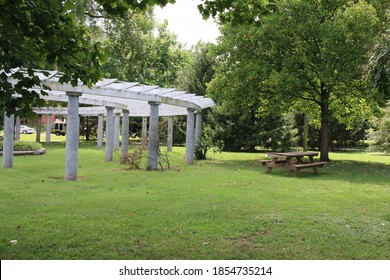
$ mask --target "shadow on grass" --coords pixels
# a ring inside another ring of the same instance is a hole
[[[376,162],[367,162],[351,160],[336,160],[331,162],[324,168],[328,168],[327,169],[326,173],[330,176],[332,180],[338,180],[351,182],[356,183],[371,183],[385,185],[389,185],[390,177],[390,165],[382,163]]]
[[[325,165],[323,168],[319,168],[319,174],[314,173],[311,168],[305,169],[297,173],[297,177],[290,177],[288,170],[277,168],[273,169],[272,176],[289,177],[292,179],[309,178],[315,180],[335,180],[346,181],[354,183],[369,183],[384,185],[389,185],[390,179],[390,165],[382,163],[347,160],[334,160]],[[224,168],[234,170],[243,169],[256,171],[267,176],[265,173],[266,168],[259,163],[258,160],[227,160],[225,161],[210,161],[210,164],[219,165]]]

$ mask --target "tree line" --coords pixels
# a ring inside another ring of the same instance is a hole
[[[201,42],[190,49],[185,48],[167,28],[167,22],[160,24],[153,18],[153,6],[163,6],[172,1],[162,0],[126,1],[82,0],[76,4],[72,1],[19,0],[0,2],[0,20],[1,38],[0,64],[4,72],[0,74],[1,109],[25,117],[31,115],[31,105],[41,106],[44,102],[38,98],[38,93],[27,89],[42,83],[35,77],[24,78],[12,89],[5,74],[13,75],[10,70],[17,67],[48,69],[57,69],[65,73],[62,82],[76,83],[79,79],[89,86],[104,76],[169,87],[211,97],[217,104],[216,108],[204,114],[207,122],[201,148],[206,149],[213,146],[232,151],[253,151],[260,148],[278,150],[288,150],[302,143],[304,118],[309,120],[308,147],[321,150],[321,160],[329,160],[329,149],[356,144],[367,136],[367,130],[385,126],[379,124],[385,111],[381,110],[390,98],[389,85],[389,5],[389,1],[371,0],[364,1],[336,0],[281,0],[203,1],[198,10],[205,18],[212,17],[218,21],[221,33],[216,45]],[[184,121],[178,118],[176,124],[176,143],[183,141]],[[10,96],[15,91],[23,95],[23,99],[14,99]]]

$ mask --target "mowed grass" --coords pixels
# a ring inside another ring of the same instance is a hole
[[[185,165],[185,148],[175,148],[170,155],[171,169],[166,171],[126,170],[119,163],[119,154],[110,164],[104,161],[105,151],[96,149],[94,144],[81,142],[79,153],[79,179],[75,181],[63,181],[65,149],[62,141],[47,147],[47,155],[15,157],[13,169],[0,169],[0,259],[283,259],[390,259],[390,157],[366,153],[331,153],[332,161],[321,170],[319,175],[313,174],[312,170],[304,170],[295,178],[291,177],[283,170],[273,170],[272,174],[264,174],[264,168],[256,161],[265,158],[265,154],[234,153],[210,154],[211,159],[197,162],[193,165]],[[10,240],[17,240],[17,244],[11,245]]]

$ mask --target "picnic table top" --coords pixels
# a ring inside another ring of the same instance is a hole
[[[298,151],[296,152],[272,152],[267,154],[270,156],[279,156],[294,157],[311,156],[316,156],[320,153],[316,152],[310,152]]]

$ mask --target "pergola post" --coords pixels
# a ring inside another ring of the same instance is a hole
[[[173,116],[169,116],[168,119],[168,124],[167,141],[167,151],[172,151],[173,143],[173,128],[174,120]]]
[[[114,120],[114,151],[115,151],[119,150],[120,136],[120,113],[115,113]]]
[[[104,114],[98,114],[98,123],[97,140],[97,149],[102,149],[103,143],[103,122]]]
[[[114,117],[113,113],[114,107],[111,107],[107,106],[106,108],[107,112],[106,117],[106,143],[105,148],[106,152],[105,157],[105,161],[109,162],[113,160],[114,136]]]
[[[78,157],[79,135],[79,98],[82,94],[79,92],[67,92],[66,94],[68,97],[67,123],[66,136],[66,151],[65,174],[65,180],[77,180],[78,164]],[[48,129],[45,130],[48,131]]]
[[[13,156],[14,136],[14,119],[15,121],[14,115],[12,115],[8,117],[5,112],[4,117],[4,129],[3,150],[3,168],[12,168],[13,166]]]
[[[186,135],[186,163],[189,164],[193,164],[194,160],[194,133],[194,129],[195,119],[194,112],[195,110],[191,108],[188,108],[187,120]]]
[[[147,143],[148,124],[148,117],[143,117],[142,120],[142,146],[145,147]]]
[[[129,145],[129,111],[127,110],[122,110],[123,114],[122,125],[122,137],[121,154],[122,156],[128,153]]]
[[[20,141],[20,118],[21,117],[17,116],[15,122],[15,141]]]
[[[196,116],[195,133],[195,145],[201,140],[202,134],[202,112],[200,111],[196,111]]]
[[[46,141],[46,146],[51,144],[51,126],[55,119],[55,115],[68,114],[66,125],[67,129],[65,179],[73,180],[77,178],[79,135],[80,115],[95,116],[99,114],[107,115],[106,122],[106,137],[104,130],[104,118],[99,118],[99,133],[97,147],[100,148],[104,145],[103,141],[106,138],[105,153],[105,161],[112,161],[114,157],[114,148],[119,149],[121,135],[120,122],[114,120],[114,111],[129,110],[133,116],[142,116],[142,149],[148,149],[147,169],[157,169],[159,162],[159,116],[166,116],[187,115],[186,160],[189,164],[193,163],[195,156],[195,110],[190,108],[201,110],[214,107],[216,105],[211,98],[191,94],[171,88],[162,88],[156,85],[147,85],[136,82],[123,82],[114,78],[102,79],[91,85],[80,83],[74,84],[62,81],[66,78],[62,72],[33,69],[35,77],[45,77],[43,88],[49,87],[53,90],[48,92],[42,98],[49,101],[62,102],[68,102],[67,112],[64,108],[30,108],[38,114],[36,141]],[[12,69],[13,75],[3,75],[11,86],[33,73],[24,68]],[[12,159],[7,161],[7,152],[12,158],[15,127],[12,128],[12,133],[6,133],[5,146],[11,143],[12,147],[5,147],[4,166],[12,165]],[[173,139],[172,116],[168,119],[169,125],[168,132],[167,150],[172,151]],[[196,142],[201,136],[201,124],[197,115]],[[123,148],[121,152],[129,149],[126,144],[128,131],[122,130],[125,139],[122,144]],[[46,116],[46,140],[42,139],[45,135],[42,127],[45,123]],[[8,114],[15,113],[12,122],[14,126],[15,118],[18,113],[9,110]],[[94,107],[79,108],[80,103]],[[24,98],[16,94],[12,98]],[[34,89],[39,91],[43,87],[39,86]],[[149,106],[145,106],[148,101]],[[124,125],[126,129],[129,125]]]
[[[42,119],[42,115],[38,114],[37,117],[37,123],[36,138],[36,142],[40,143],[39,142],[41,141],[40,137],[41,139],[41,133]]]
[[[46,115],[46,144],[49,145],[51,141],[51,115]],[[68,104],[68,109],[69,107],[69,102]]]
[[[150,116],[149,133],[148,150],[148,154],[147,169],[150,170],[156,170],[158,167],[158,162],[159,140],[159,108],[160,102],[155,102],[151,101],[149,102],[150,108]]]

